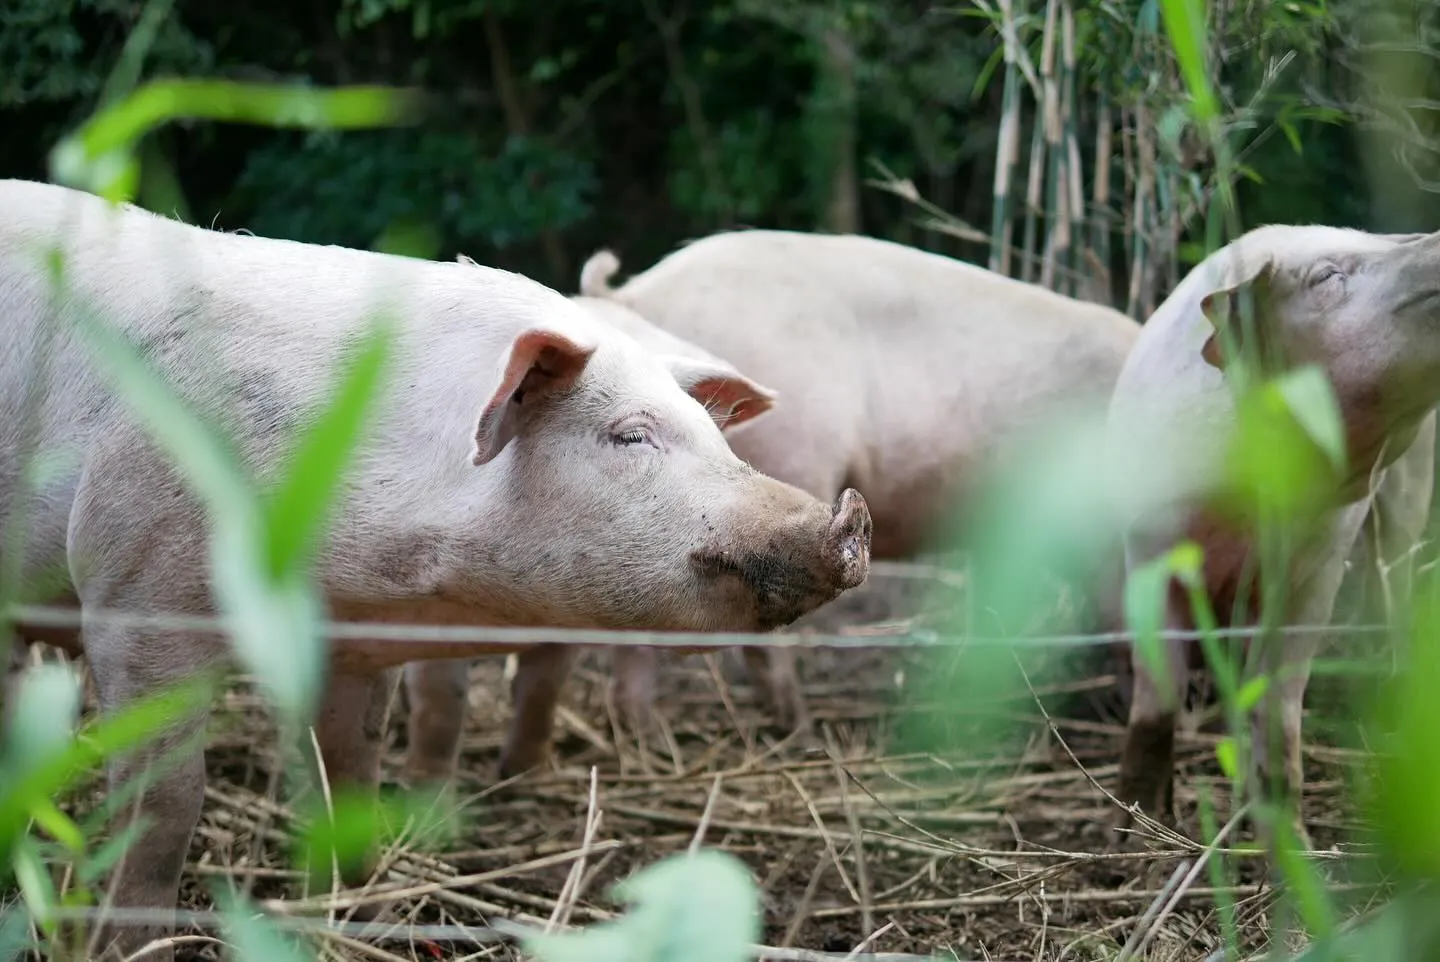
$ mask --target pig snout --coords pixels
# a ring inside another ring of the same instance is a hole
[[[837,594],[864,583],[868,573],[872,535],[872,522],[866,501],[860,493],[852,488],[846,488],[833,506],[831,520],[825,535],[822,557],[835,571],[835,589]]]
[[[757,518],[739,527],[725,545],[692,552],[691,567],[702,579],[716,586],[729,601],[711,609],[711,617],[732,626],[770,630],[790,623],[866,580],[870,561],[872,523],[866,502],[858,492],[848,489],[830,507],[793,488],[778,485],[771,489],[770,521],[757,523]]]

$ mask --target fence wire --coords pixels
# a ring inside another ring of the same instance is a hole
[[[693,649],[716,649],[740,645],[773,648],[858,648],[897,647],[950,649],[975,647],[1038,648],[1079,648],[1134,641],[1138,634],[1131,630],[1089,633],[989,635],[944,633],[899,622],[869,626],[842,633],[779,631],[763,633],[437,625],[355,621],[326,621],[321,633],[330,642],[365,642],[401,645],[447,644],[474,645],[477,649],[520,648],[540,643],[591,646],[624,646]],[[164,613],[150,614],[103,608],[80,610],[66,607],[20,605],[9,608],[9,621],[39,628],[75,629],[101,625],[167,632],[230,634],[236,619],[230,617]],[[1336,624],[1281,625],[1267,630],[1272,635],[1287,638],[1328,634],[1347,637],[1382,635],[1395,629],[1387,624]],[[1207,635],[1222,639],[1253,639],[1267,631],[1257,626],[1218,628]],[[1149,635],[1168,641],[1198,641],[1208,634],[1197,630],[1163,629]]]
[[[294,935],[314,937],[337,936],[370,943],[432,941],[478,946],[514,941],[544,932],[543,928],[504,919],[493,919],[486,925],[365,922],[255,912],[275,928]],[[45,921],[103,923],[118,927],[179,926],[210,933],[222,933],[231,927],[231,919],[215,911],[129,908],[55,907],[46,912]],[[930,956],[898,953],[832,952],[753,945],[757,962],[956,962],[954,955]]]

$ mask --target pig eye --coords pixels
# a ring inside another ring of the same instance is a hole
[[[646,445],[655,446],[652,436],[647,429],[640,427],[634,427],[615,433],[612,437],[614,443],[619,446]]]
[[[1320,267],[1312,275],[1310,279],[1310,286],[1314,287],[1340,276],[1343,280],[1343,272],[1335,265],[1328,264]]]

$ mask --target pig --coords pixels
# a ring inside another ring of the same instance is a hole
[[[243,464],[263,483],[279,469],[290,439],[331,395],[334,373],[375,307],[387,306],[398,319],[390,367],[316,561],[316,580],[333,621],[711,631],[774,630],[865,580],[873,527],[864,498],[847,488],[831,504],[756,471],[733,455],[715,422],[765,399],[753,383],[725,369],[649,351],[549,288],[506,271],[201,229],[51,184],[0,180],[0,184],[0,514],[29,521],[21,571],[33,587],[45,572],[67,571],[71,582],[57,598],[79,606],[79,639],[104,713],[233,657],[223,636],[135,627],[94,617],[95,609],[202,614],[214,611],[207,553],[209,523],[202,506],[102,374],[67,319],[84,306],[100,309],[197,411],[225,427]],[[376,638],[333,641],[316,733],[330,781],[374,790],[393,670],[413,660],[515,651],[532,688],[522,698],[532,719],[552,707],[572,649],[561,645],[403,644]],[[180,747],[175,763],[157,772],[134,808],[149,824],[114,871],[113,905],[173,909],[183,860],[203,803],[204,756],[191,739],[206,718],[179,718],[157,743],[115,761],[107,775],[115,787],[146,770],[159,753]],[[172,929],[156,925],[100,930],[100,945],[122,955]],[[22,464],[34,448],[73,456],[25,497]],[[66,291],[54,298],[47,249],[62,253]],[[506,744],[507,768],[544,746]]]
[[[927,547],[983,461],[1012,433],[1061,405],[1105,403],[1140,329],[1127,315],[947,257],[869,237],[746,229],[712,235],[681,248],[616,289],[609,284],[621,263],[610,250],[598,251],[583,265],[577,302],[646,339],[647,325],[722,359],[779,394],[773,413],[725,433],[737,455],[758,469],[826,499],[849,484],[864,492],[876,523],[875,558],[906,559]],[[808,718],[790,650],[749,648],[743,653],[759,693],[785,728],[805,728]],[[630,648],[615,650],[614,685],[630,715],[643,715],[653,699],[654,651]]]
[[[1323,226],[1272,225],[1252,229],[1196,266],[1149,319],[1116,384],[1107,419],[1118,457],[1142,459],[1163,494],[1163,504],[1123,518],[1127,570],[1154,558],[1182,538],[1194,539],[1204,551],[1203,587],[1222,625],[1247,626],[1258,618],[1247,565],[1256,558],[1256,533],[1248,523],[1218,511],[1223,451],[1235,428],[1235,409],[1219,344],[1222,325],[1240,336],[1235,307],[1243,291],[1254,295],[1256,348],[1272,373],[1314,363],[1325,373],[1339,402],[1348,458],[1344,475],[1323,505],[1297,523],[1283,624],[1329,623],[1346,564],[1371,510],[1397,534],[1378,550],[1392,556],[1422,528],[1433,478],[1435,407],[1440,394],[1440,235],[1383,235]],[[1158,678],[1137,658],[1116,796],[1156,818],[1173,821],[1173,747],[1176,708],[1183,703],[1187,671],[1197,647],[1176,643],[1167,646],[1168,678]],[[1294,831],[1309,844],[1301,809],[1301,707],[1318,636],[1286,637],[1267,657],[1272,684],[1251,718],[1259,785],[1277,779],[1282,797],[1295,801]],[[1176,629],[1194,628],[1187,599],[1174,583],[1165,600],[1164,625]],[[1266,734],[1279,721],[1281,751],[1272,753]],[[1237,596],[1249,599],[1246,609],[1231,617]]]
[[[467,705],[470,659],[433,659],[406,663],[403,674],[408,706],[406,758],[401,780],[409,786],[445,784],[456,771]],[[777,393],[750,380],[725,361],[659,329],[623,306],[598,300],[591,306],[597,317],[645,347],[664,356],[700,362],[710,369],[725,372],[748,385],[748,398],[733,405],[728,415],[717,419],[718,427],[727,435],[770,412]],[[541,692],[549,692],[559,675],[542,664],[520,663],[512,683],[515,711],[507,742],[522,749],[508,754],[501,765],[501,776],[515,775],[542,761],[549,744],[555,694],[538,697]],[[636,691],[654,672],[655,648],[620,645],[614,649],[614,698],[633,725],[644,690]],[[768,683],[768,664],[782,660],[783,654],[768,660],[761,658],[747,661],[758,673],[757,682]],[[462,254],[456,260],[474,266],[474,260]],[[676,653],[692,653],[699,650],[681,646]]]

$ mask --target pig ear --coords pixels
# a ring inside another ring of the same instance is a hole
[[[1222,356],[1221,331],[1228,329],[1235,344],[1239,347],[1245,334],[1241,319],[1244,294],[1248,293],[1257,312],[1265,300],[1274,270],[1274,262],[1268,255],[1246,264],[1238,271],[1231,274],[1228,284],[1215,288],[1201,299],[1200,308],[1214,329],[1206,340],[1201,352],[1204,360],[1214,367],[1223,369],[1224,361]],[[1257,336],[1261,333],[1262,325],[1257,315],[1255,327]]]
[[[1402,234],[1382,234],[1380,236],[1397,244],[1404,244],[1414,242],[1432,236],[1427,233],[1406,233]]]
[[[676,356],[667,356],[666,362],[679,386],[688,394],[704,406],[722,432],[748,422],[770,410],[778,396],[775,392],[758,384],[731,368]]]
[[[475,465],[482,465],[493,459],[517,435],[522,406],[527,409],[545,397],[567,389],[579,377],[597,346],[595,342],[569,336],[550,329],[532,328],[521,333],[514,339],[500,362],[498,381],[479,416],[472,459]]]

